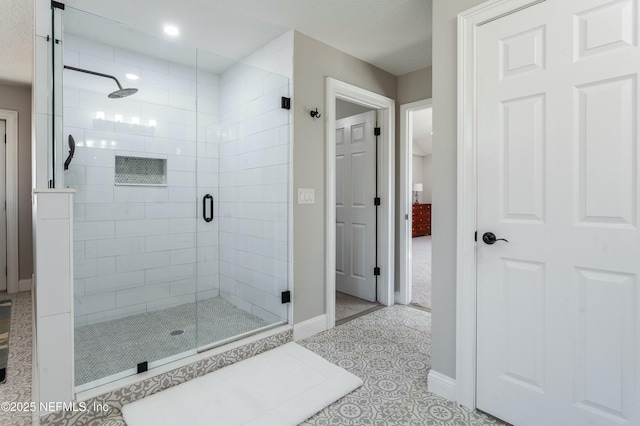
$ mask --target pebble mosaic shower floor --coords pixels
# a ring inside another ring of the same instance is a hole
[[[76,385],[84,384],[136,367],[138,363],[146,361],[151,362],[194,349],[196,347],[220,341],[270,325],[269,323],[240,309],[220,297],[216,297],[192,303],[115,320],[75,328],[75,379]]]

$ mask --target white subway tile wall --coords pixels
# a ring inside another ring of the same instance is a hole
[[[218,146],[220,154],[218,215],[219,219],[219,271],[221,296],[238,307],[271,323],[287,320],[287,305],[281,304],[281,292],[287,290],[289,170],[289,111],[281,109],[281,97],[289,97],[289,80],[292,76],[293,41],[290,33],[275,40],[220,75],[219,83],[221,135]]]
[[[77,145],[74,157],[65,175],[65,186],[75,188],[74,219],[75,326],[82,326],[220,296],[249,312],[270,322],[287,321],[287,306],[280,303],[280,292],[287,289],[289,170],[289,111],[280,109],[280,97],[289,95],[293,46],[291,34],[279,38],[219,75],[66,34],[64,56],[66,64],[114,75],[126,87],[139,88],[137,95],[112,101],[105,96],[117,88],[111,80],[67,70],[64,75],[64,139],[72,135]],[[163,186],[114,185],[116,155],[167,159],[167,184]],[[202,219],[202,198],[209,193],[215,198],[214,221],[207,223]],[[128,73],[140,76],[136,81],[126,79]]]

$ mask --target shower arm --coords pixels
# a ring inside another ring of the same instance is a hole
[[[106,74],[88,70],[71,66],[65,65],[64,64],[64,68],[67,69],[75,71],[89,74],[103,77],[113,79],[116,83],[118,85],[119,91],[123,89],[121,85],[118,80],[114,76]]]

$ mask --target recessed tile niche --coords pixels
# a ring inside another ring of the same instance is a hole
[[[167,158],[153,158],[115,155],[115,184],[120,185],[142,185],[167,186]]]

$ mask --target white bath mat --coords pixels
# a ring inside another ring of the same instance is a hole
[[[178,425],[201,426],[231,426],[235,425],[276,426],[296,425],[363,384],[361,379],[295,343],[289,343],[274,349],[124,406],[122,412],[128,426],[173,426]]]

